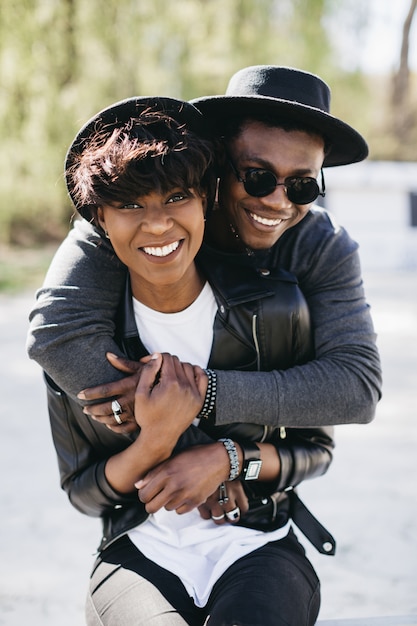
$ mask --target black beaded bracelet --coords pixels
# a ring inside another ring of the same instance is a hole
[[[204,370],[208,377],[208,384],[204,402],[203,406],[200,412],[197,417],[207,419],[210,417],[214,410],[216,401],[217,383],[217,378],[216,374],[213,370],[209,369]]]

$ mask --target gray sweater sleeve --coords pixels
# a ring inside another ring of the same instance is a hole
[[[377,403],[381,395],[381,368],[369,306],[365,300],[357,244],[322,211],[313,212],[280,242],[278,263],[296,275],[309,306],[314,334],[315,359],[306,364],[283,371],[263,372],[221,372],[217,387],[216,424],[242,421],[241,407],[245,407],[245,416],[250,412],[252,422],[266,425],[295,427],[332,425],[352,423],[367,423],[373,419]]]
[[[37,292],[35,304],[30,314],[30,323],[27,341],[27,348],[30,358],[36,360],[58,385],[73,397],[82,389],[122,378],[123,374],[111,366],[104,355],[109,351],[122,355],[113,338],[115,331],[115,316],[125,286],[126,269],[117,258],[110,244],[85,220],[79,220],[56,252],[42,286]]]
[[[295,427],[332,425],[344,423],[367,423],[373,418],[376,404],[380,396],[380,365],[369,309],[364,296],[357,247],[343,229],[336,228],[324,214],[311,214],[294,229],[279,247],[278,264],[296,274],[309,305],[314,333],[316,356],[314,361],[285,371],[263,372],[218,371],[218,388],[216,408],[216,423],[248,422],[266,425]],[[105,357],[107,350],[121,354],[112,338],[115,330],[114,318],[125,282],[126,270],[116,258],[110,245],[85,221],[79,221],[57,251],[30,316],[30,326],[27,345],[29,356],[37,361],[62,389],[73,397],[84,388],[118,379],[123,375],[110,366]]]

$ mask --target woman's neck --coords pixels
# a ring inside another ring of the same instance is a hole
[[[134,298],[146,306],[162,313],[174,313],[182,311],[191,305],[199,296],[206,281],[195,266],[192,271],[178,283],[162,284],[156,285],[139,279],[131,273],[131,287]]]

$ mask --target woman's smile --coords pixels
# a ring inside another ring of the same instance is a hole
[[[177,241],[161,246],[145,246],[139,249],[146,253],[148,255],[152,257],[166,257],[170,255],[178,249],[182,245],[183,240],[177,240]]]

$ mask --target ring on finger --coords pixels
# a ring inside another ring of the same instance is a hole
[[[239,507],[235,507],[234,509],[228,512],[226,512],[226,517],[227,517],[229,521],[235,521],[240,518],[240,511]]]
[[[224,514],[223,514],[219,516],[216,516],[212,515],[211,517],[213,521],[219,521],[224,519]]]
[[[115,421],[120,425],[124,422],[123,421],[120,417],[120,415],[123,411],[122,408],[120,404],[117,400],[113,400],[111,404],[111,406],[113,413]]]
[[[229,500],[227,493],[227,489],[224,481],[219,487],[219,493],[218,502],[220,506],[227,503]]]
[[[119,425],[123,424],[123,420],[121,419],[119,414],[115,413],[114,414],[114,418],[118,425]]]

